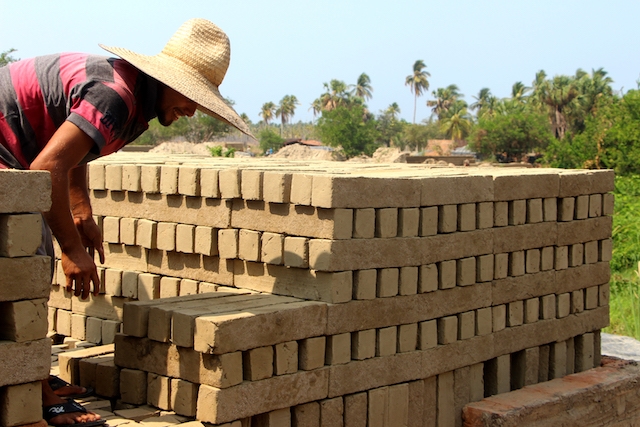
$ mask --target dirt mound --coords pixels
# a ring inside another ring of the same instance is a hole
[[[307,146],[300,144],[292,144],[282,148],[270,157],[277,158],[284,158],[292,160],[334,160],[338,161],[343,160],[338,153],[325,149],[310,148]]]
[[[207,142],[203,143],[176,142],[165,142],[156,146],[149,151],[153,153],[170,154],[187,154],[210,155],[209,147],[220,145],[222,144],[218,143]]]

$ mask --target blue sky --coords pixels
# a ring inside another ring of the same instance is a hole
[[[469,104],[482,87],[489,87],[495,96],[506,97],[517,80],[530,85],[537,71],[544,69],[549,76],[560,74],[572,75],[579,68],[589,71],[602,67],[609,73],[615,90],[635,89],[640,75],[640,39],[637,20],[640,15],[640,2],[636,0],[411,0],[315,0],[240,0],[191,0],[179,2],[136,0],[114,0],[100,7],[85,0],[0,0],[0,51],[16,48],[15,57],[22,58],[65,51],[75,51],[104,54],[97,43],[127,48],[143,54],[156,55],[183,21],[195,17],[207,18],[219,26],[230,36],[232,48],[231,64],[220,90],[223,95],[235,101],[236,110],[256,122],[262,105],[269,101],[277,103],[286,95],[295,95],[300,102],[293,120],[312,121],[311,102],[323,92],[323,83],[337,78],[352,85],[363,71],[369,74],[374,91],[368,107],[375,114],[397,101],[404,119],[412,120],[413,96],[403,82],[417,59],[423,59],[431,76],[429,92],[418,99],[417,120],[425,119],[431,114],[426,102],[436,88],[456,83]]]

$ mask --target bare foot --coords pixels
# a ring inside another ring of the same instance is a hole
[[[53,411],[48,414],[51,415],[60,412],[60,415],[49,418],[48,422],[51,426],[70,424],[81,424],[100,420],[100,415],[90,412],[88,412],[78,404],[72,401],[66,400],[55,394],[51,389],[47,381],[43,379],[42,384],[42,395],[43,407],[49,407],[53,405],[65,404],[75,404],[78,410],[78,411],[62,413],[62,409],[59,407],[55,407]]]

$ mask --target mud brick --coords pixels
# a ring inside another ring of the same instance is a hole
[[[263,179],[262,198],[265,202],[282,203],[289,203],[290,199],[292,174],[288,173],[272,171],[265,171],[262,178]]]
[[[504,227],[509,225],[509,202],[501,202],[497,201],[499,202],[494,202],[494,212],[493,221],[495,227]]]
[[[559,182],[559,177],[557,171],[535,169],[537,170],[517,171],[512,171],[508,170],[502,171],[496,171],[494,174],[494,192],[496,199],[503,200],[530,199],[548,196],[555,196],[558,194]]]
[[[113,354],[107,355],[91,357],[85,358],[80,360],[79,365],[79,372],[80,380],[78,384],[83,387],[91,388],[96,389],[98,378],[96,374],[97,370],[97,365],[101,363],[109,362],[109,361],[113,362]]]
[[[39,171],[23,171],[4,169],[0,174],[0,194],[2,194],[4,200],[11,200],[13,203],[3,203],[0,207],[0,213],[31,212],[45,212],[49,210],[51,203],[51,184],[49,172]]]
[[[454,426],[456,417],[455,404],[454,379],[454,372],[447,372],[437,376],[437,418],[438,426]]]
[[[101,340],[103,345],[110,344],[114,342],[115,335],[117,334],[120,329],[121,322],[112,320],[102,320],[101,336],[102,336]]]
[[[194,280],[188,279],[182,279],[180,282],[180,290],[179,295],[182,296],[198,294],[199,293],[198,288],[198,282]]]
[[[122,190],[137,192],[141,192],[141,169],[139,165],[132,164],[122,165]]]
[[[109,164],[105,166],[105,185],[106,189],[113,191],[122,191],[122,165]]]
[[[263,171],[249,169],[241,170],[241,189],[242,199],[247,200],[262,200],[263,196],[262,192],[263,188]]]
[[[290,375],[276,376],[267,381],[245,382],[235,387],[224,389],[219,389],[204,385],[199,387],[196,418],[202,421],[218,424],[252,416],[270,411],[273,407],[290,407],[306,402],[315,401],[327,397],[328,369],[319,369],[311,371],[304,371]],[[261,399],[251,399],[250,396],[261,396]],[[247,403],[242,405],[236,405],[240,400]]]
[[[558,227],[556,223],[544,222],[535,224],[528,224],[517,226],[497,228],[492,230],[494,247],[493,248],[493,253],[511,252],[529,249],[535,249],[546,246],[556,245],[556,236],[558,232]]]
[[[344,396],[344,427],[367,427],[367,404],[368,402],[367,393],[358,393]],[[307,425],[315,427],[317,424],[295,424],[298,425]]]
[[[608,193],[602,195],[602,215],[604,215],[608,216],[613,215],[614,211],[614,194]]]
[[[514,200],[509,202],[508,207],[508,225],[514,226],[515,225],[522,225],[526,223],[527,215],[527,200]]]
[[[398,210],[398,237],[416,237],[419,235],[420,217],[420,208],[404,208]]]
[[[246,312],[230,313],[226,315],[214,316],[203,316],[196,319],[194,342],[194,349],[208,353],[221,354],[266,345],[272,345],[282,342],[301,339],[325,334],[327,310],[326,304],[311,301],[278,304],[252,309],[250,313]],[[237,330],[244,330],[243,336],[238,336]],[[274,324],[278,325],[277,331],[272,329]]]
[[[299,361],[298,365],[300,370],[310,370],[317,369],[324,366],[325,358],[326,338],[323,336],[319,337],[307,338],[299,341]]]
[[[549,295],[545,295],[540,298],[540,319],[544,320],[556,318],[556,295],[551,294]]]
[[[576,337],[574,342],[575,346],[575,371],[580,372],[594,368],[594,333],[586,333]]]
[[[575,206],[574,219],[585,219],[589,217],[589,199],[590,199],[589,195],[580,195],[575,198]]]
[[[458,339],[461,340],[472,338],[475,334],[475,328],[476,330],[475,321],[475,311],[467,311],[469,312],[460,313],[458,316]]]
[[[585,171],[583,170],[563,170],[560,176],[560,191],[559,195],[562,197],[569,196],[576,196],[582,194],[605,193],[613,190],[614,174],[612,170]]]
[[[264,232],[261,236],[260,254],[261,258],[260,258],[264,263],[279,265],[283,263],[284,239],[285,235],[274,233]]]
[[[211,227],[205,226],[195,226],[195,233],[194,252],[202,254],[208,256],[213,256],[218,254],[217,230]]]
[[[114,344],[109,344],[85,349],[73,350],[58,354],[59,370],[59,377],[70,383],[75,384],[79,383],[80,379],[79,363],[81,359],[109,354],[114,352]]]
[[[457,266],[456,283],[459,286],[464,286],[471,285],[475,283],[477,271],[476,268],[476,257],[469,257],[458,260],[456,266]]]
[[[110,243],[120,243],[120,218],[107,216],[103,220],[103,241]]]
[[[353,273],[353,299],[359,300],[370,299],[374,299],[376,296],[377,270],[373,269],[368,270],[358,270]]]
[[[136,235],[137,219],[133,218],[122,218],[120,221],[120,240],[122,244],[129,245],[136,245]]]
[[[490,282],[493,278],[493,253],[488,255],[483,255],[476,258],[476,277],[475,281],[480,282]]]
[[[589,197],[589,211],[588,216],[593,217],[602,216],[602,194],[591,194]]]
[[[605,239],[599,241],[599,251],[598,249],[599,255],[599,260],[604,262],[608,262],[611,261],[612,257],[612,239]]]
[[[115,398],[119,396],[120,370],[113,362],[113,358],[110,359],[96,365],[96,393],[97,395],[109,398]]]
[[[107,268],[105,271],[104,282],[105,290],[106,294],[116,296],[122,296],[122,271],[115,269]]]
[[[220,198],[227,199],[242,198],[242,188],[241,181],[242,171],[236,168],[221,169],[218,174],[218,181],[220,192]]]
[[[509,254],[509,276],[520,276],[525,274],[525,251],[516,251]]]
[[[567,350],[566,341],[558,342],[550,344],[550,352],[549,375],[549,379],[561,378],[567,374],[567,368],[566,364],[567,358]]]
[[[507,306],[504,304],[492,307],[492,318],[493,332],[496,332],[505,329],[507,320]]]
[[[313,180],[314,176],[300,173],[296,173],[292,175],[291,188],[291,192],[290,199],[291,203],[298,205],[311,205]]]
[[[585,296],[584,301],[585,305],[585,309],[589,310],[594,309],[598,307],[598,286],[593,286],[585,289]]]
[[[186,224],[177,224],[176,229],[176,246],[175,250],[179,252],[188,253],[194,253],[195,235],[195,226]]]
[[[388,387],[383,387],[368,391],[368,406],[367,410],[369,423],[368,427],[383,427],[388,417],[387,410],[388,412]]]
[[[47,333],[47,299],[35,299],[13,302],[0,302],[0,339],[21,342],[34,341],[45,337]]]
[[[543,345],[539,347],[539,357],[538,378],[538,382],[545,382],[549,380],[549,374],[550,352],[550,345]]]
[[[97,344],[100,344],[102,339],[102,319],[94,317],[86,317],[86,341]]]
[[[253,349],[243,352],[243,376],[246,381],[257,381],[263,379],[273,377],[274,355],[274,350],[272,346],[266,346]]]
[[[545,271],[552,270],[554,266],[554,247],[550,246],[546,246],[540,250],[540,270]]]
[[[377,297],[380,298],[390,297],[398,295],[399,287],[399,269],[395,268],[387,268],[379,270],[377,275],[376,294]]]
[[[483,363],[477,363],[469,366],[469,402],[481,401],[484,397],[484,367]]]
[[[71,337],[83,341],[86,339],[86,316],[79,314],[72,314],[71,319]]]
[[[353,212],[354,217],[353,222],[353,238],[373,238],[375,235],[376,217],[376,213],[375,209],[370,208],[368,209],[355,209]]]
[[[453,371],[454,377],[454,411],[455,425],[462,426],[462,409],[470,400],[470,366],[456,369]]]
[[[398,295],[414,295],[417,293],[418,285],[418,267],[403,267],[399,269],[399,284]]]
[[[177,223],[161,222],[157,224],[157,239],[156,244],[157,248],[162,250],[169,251],[174,251],[176,248],[176,235]]]
[[[160,278],[160,298],[165,298],[176,297],[180,295],[180,283],[182,279],[164,276]]]
[[[534,223],[543,222],[544,218],[543,199],[539,198],[532,199],[526,200],[526,223]]]
[[[47,333],[55,333],[56,315],[57,309],[53,307],[48,307],[47,314],[47,318],[48,328]]]
[[[387,414],[386,425],[393,425],[393,423],[398,423],[405,426],[408,424],[409,414],[409,385],[406,383],[388,387]]]
[[[602,361],[601,359],[602,355],[601,348],[601,331],[599,330],[594,330],[594,366],[598,367],[599,366],[600,366]],[[608,320],[607,322],[604,324],[608,324]]]
[[[141,179],[141,190],[146,193],[159,193],[160,191],[161,165],[141,165],[140,169]]]
[[[155,274],[147,273],[142,273],[138,275],[138,300],[143,301],[158,299],[160,295],[160,276]]]
[[[494,224],[494,220],[493,203],[491,202],[476,203],[476,228],[481,229],[492,228]]]
[[[219,170],[210,168],[202,168],[200,172],[200,194],[202,197],[213,198],[220,198],[220,191],[218,186],[219,176]]]
[[[457,231],[457,213],[458,209],[457,205],[443,205],[438,207],[438,233],[451,233]]]
[[[507,304],[507,326],[510,327],[522,325],[524,321],[524,301],[515,301]]]
[[[394,237],[398,236],[398,209],[394,208],[385,208],[376,210],[375,233],[375,237],[386,238]]]
[[[376,350],[376,329],[368,329],[370,330],[356,331],[351,334],[351,358],[354,360],[362,360],[374,357]]]
[[[29,383],[4,387],[0,389],[0,425],[10,427],[32,423],[36,423],[42,419],[42,396],[41,382],[29,382]]]
[[[502,279],[508,277],[509,267],[509,253],[498,253],[500,254],[495,254],[494,259],[494,279]]]
[[[565,222],[574,220],[575,202],[575,197],[566,197],[564,198],[558,199],[558,221]]]
[[[438,332],[438,344],[442,345],[449,344],[455,342],[458,338],[458,316],[449,316],[447,317],[440,318],[437,320]]]
[[[283,343],[277,344],[274,347],[274,375],[282,375],[294,373],[298,371],[298,344],[295,340]]]
[[[419,266],[419,281],[418,292],[423,293],[436,291],[438,288],[438,269],[436,264],[430,264],[426,265]]]
[[[351,359],[351,333],[344,333],[342,334],[326,336],[326,346],[325,365],[332,365],[349,363]]]
[[[419,235],[423,237],[435,235],[438,233],[438,206],[431,206],[433,207],[421,208],[420,211],[420,230]]]
[[[146,404],[147,400],[147,373],[139,370],[123,369],[120,372],[120,383],[121,399],[123,402],[135,405],[139,405]]]
[[[441,205],[447,203],[453,203],[457,204],[490,201],[493,197],[493,179],[490,175],[482,176],[463,176],[459,175],[453,176],[442,176],[430,176],[422,180],[423,184],[422,189],[422,197],[421,201],[423,206]]]
[[[411,324],[399,325],[397,333],[398,340],[397,341],[397,352],[400,353],[408,352],[416,350],[418,345],[418,325],[416,322]]]
[[[59,309],[57,313],[56,320],[56,330],[59,334],[67,336],[71,336],[71,312],[66,310],[61,310]]]
[[[536,273],[540,271],[541,267],[541,253],[539,249],[531,249],[526,251],[526,274]]]
[[[40,245],[42,236],[41,232],[42,226],[42,216],[39,214],[16,214],[12,215],[0,215],[0,256],[5,257],[22,257],[34,255]]]
[[[160,192],[163,194],[178,194],[179,166],[175,165],[161,165],[160,188]]]
[[[569,248],[566,246],[559,246],[555,248],[555,258],[554,262],[555,270],[560,270],[567,269],[569,265]]]
[[[575,341],[573,336],[566,341],[566,349],[567,347],[566,355],[566,359],[567,375],[575,373]]]
[[[584,263],[589,264],[597,263],[599,258],[599,245],[597,240],[593,240],[595,241],[588,242],[584,244]]]
[[[396,353],[397,347],[397,326],[390,326],[392,327],[383,328],[376,330],[376,357],[388,356]]]
[[[567,316],[571,313],[571,293],[564,293],[557,296],[557,300],[556,305],[557,309],[556,316],[559,318],[563,318]]]
[[[260,237],[261,233],[257,231],[242,229],[239,234],[238,253],[239,258],[249,261],[260,261],[260,254],[261,250],[260,245]]]
[[[543,220],[546,222],[556,222],[558,219],[558,202],[557,198],[553,197],[554,198],[543,198]]]
[[[157,222],[144,219],[137,220],[136,237],[136,243],[141,247],[149,249],[153,249],[157,247]]]
[[[531,298],[524,301],[524,323],[532,323],[538,321],[540,316],[540,302],[539,298]]]
[[[482,336],[491,334],[493,330],[492,317],[492,307],[487,307],[476,310],[475,329],[475,335]]]
[[[476,205],[473,203],[466,204],[462,204],[458,205],[458,223],[457,227],[458,231],[471,231],[476,229]]]
[[[304,268],[308,268],[309,264],[309,239],[302,237],[284,237],[284,252],[283,257],[284,265],[291,267]]]
[[[0,357],[3,362],[0,371],[0,387],[31,382],[47,378],[50,368],[51,340],[47,338],[21,343],[10,341],[0,341]]]
[[[581,289],[571,292],[571,302],[570,313],[575,314],[584,311],[584,290]]]
[[[105,165],[96,162],[92,162],[87,164],[88,170],[88,180],[89,188],[93,190],[105,190]]]
[[[569,267],[576,267],[582,265],[584,262],[584,245],[579,243],[577,244],[573,244],[568,247],[569,253],[568,252],[569,262]]]
[[[455,287],[457,276],[457,268],[455,259],[438,263],[438,289],[449,289]]]
[[[485,395],[488,396],[509,392],[511,388],[511,381],[510,377],[511,371],[511,364],[510,355],[508,354],[490,360],[485,363]]]
[[[138,299],[138,273],[133,271],[122,271],[122,296],[127,298]]]
[[[344,423],[344,405],[342,396],[331,399],[327,399],[320,401],[320,419],[322,427],[342,427]]]
[[[238,257],[238,250],[239,230],[235,229],[220,229],[218,232],[218,253],[220,258],[225,259],[232,259]]]
[[[294,406],[291,411],[292,421],[293,425],[297,426],[320,427],[320,404],[317,402],[311,402],[305,404]],[[364,414],[366,421],[366,410]],[[366,397],[365,399],[365,406],[366,404]]]
[[[179,168],[178,183],[178,193],[183,195],[190,196],[200,196],[200,168],[195,166],[187,166],[183,165]]]
[[[152,373],[148,373],[147,378],[147,402],[148,404],[161,409],[167,410],[171,410],[171,378]]]
[[[437,320],[431,320],[427,321],[418,323],[418,346],[420,350],[425,350],[437,346],[438,342],[438,329]]]
[[[198,385],[181,379],[172,378],[170,385],[170,406],[173,411],[180,415],[191,417],[195,416],[196,412],[196,408]]]

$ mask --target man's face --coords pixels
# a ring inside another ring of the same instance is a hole
[[[156,112],[158,120],[162,126],[168,126],[178,119],[182,116],[186,116],[190,117],[194,115],[198,105],[193,101],[171,88],[163,84],[160,84],[156,106]]]

